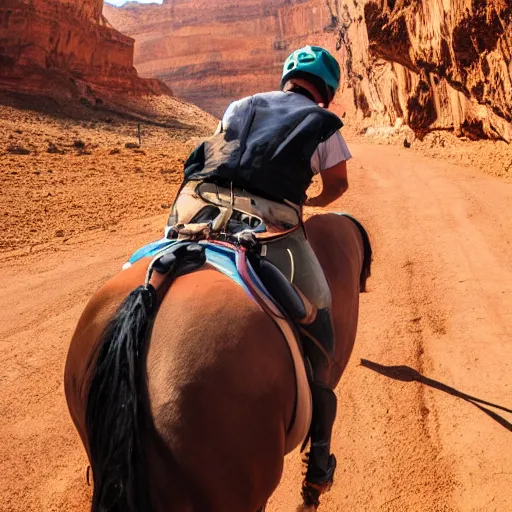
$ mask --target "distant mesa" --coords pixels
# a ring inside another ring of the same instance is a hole
[[[224,0],[175,0],[164,1],[163,5],[128,3],[122,9],[105,4],[103,13],[113,26],[136,39],[134,63],[141,76],[159,79],[171,85],[176,95],[194,103],[216,116],[220,116],[230,101],[249,94],[278,88],[283,61],[292,49],[308,42],[324,45],[336,53],[336,39],[332,33],[323,29],[331,23],[332,18],[326,0],[246,0],[242,1]]]

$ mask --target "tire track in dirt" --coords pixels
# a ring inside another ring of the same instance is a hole
[[[392,199],[387,215],[377,215],[379,219],[387,218],[390,223],[397,222],[403,237],[392,241],[392,228],[387,234],[380,232],[379,237],[389,239],[397,255],[406,254],[409,270],[408,301],[412,308],[421,308],[411,319],[422,317],[418,322],[418,332],[410,332],[411,338],[421,337],[415,347],[420,348],[417,359],[419,373],[480,397],[510,408],[510,384],[511,336],[503,327],[509,326],[512,312],[509,291],[512,285],[512,272],[500,262],[511,261],[510,233],[511,217],[505,206],[512,198],[510,186],[480,177],[472,186],[466,175],[469,171],[445,164],[432,162],[414,154],[399,161],[392,157],[388,166],[386,152],[382,152],[379,173],[386,180],[393,175],[395,191],[387,189]],[[487,473],[489,467],[504,468],[512,462],[512,452],[505,437],[509,433],[497,423],[480,416],[472,405],[429,387],[421,386],[429,411],[428,427],[436,453],[434,465],[426,470],[438,469],[444,479],[439,480],[446,486],[446,495],[452,494],[452,504],[441,494],[437,503],[422,502],[417,510],[432,510],[440,506],[464,510],[485,510],[491,496],[496,510],[512,509],[511,495],[491,483]],[[499,231],[495,230],[492,217],[481,215],[477,225],[466,213],[468,187],[474,199],[470,206],[481,205],[478,198],[492,190],[494,198],[493,212],[505,211]],[[458,281],[469,268],[472,284],[461,295]],[[384,269],[389,270],[394,255],[381,253],[378,257],[389,258]],[[479,343],[479,335],[487,336],[492,345]],[[473,376],[486,374],[488,378],[475,381]],[[366,188],[362,197],[374,199]],[[446,465],[452,471],[451,478],[446,478]],[[396,216],[408,218],[400,224]],[[389,283],[394,277],[390,274],[384,282]],[[496,317],[485,313],[490,309]],[[362,323],[369,318],[361,315]]]
[[[443,296],[447,311],[447,337],[430,339],[429,354],[434,365],[430,371],[438,375],[443,383],[455,383],[458,390],[511,409],[510,397],[512,348],[512,309],[511,305],[512,275],[510,264],[512,260],[511,234],[512,216],[506,205],[512,201],[512,187],[495,180],[487,180],[475,173],[447,164],[436,164],[432,170],[432,176],[421,175],[422,190],[434,201],[438,219],[433,249],[434,258],[444,277]],[[511,494],[502,491],[489,475],[491,467],[499,467],[512,464],[512,451],[506,439],[506,426],[512,419],[512,414],[503,414],[501,409],[474,409],[478,403],[452,399],[449,407],[447,398],[437,393],[433,396],[440,421],[441,444],[444,452],[454,463],[458,485],[454,492],[455,504],[462,510],[512,510]],[[488,419],[495,413],[499,413],[494,422]],[[487,419],[478,415],[486,411]]]
[[[383,205],[382,215],[375,216],[380,224],[380,247],[375,258],[382,260],[383,275],[380,283],[372,284],[372,289],[382,285],[384,289],[394,282],[389,298],[381,297],[385,302],[375,301],[373,311],[383,310],[390,316],[395,317],[383,348],[387,348],[387,354],[382,356],[390,361],[390,356],[394,359],[393,366],[406,364],[421,374],[430,366],[428,351],[428,339],[433,336],[442,336],[446,334],[445,322],[446,314],[443,304],[433,285],[438,275],[429,252],[424,233],[417,228],[423,224],[417,213],[428,209],[428,205],[421,205],[422,197],[414,192],[419,188],[411,173],[400,173],[400,177],[379,190],[382,174],[389,177],[398,170],[387,164],[366,170],[363,159],[362,173],[368,172],[370,179],[369,187],[364,187],[362,197],[377,202],[381,192],[389,196],[389,204]],[[438,424],[435,408],[431,407],[428,389],[418,384],[407,384],[405,394],[409,408],[407,418],[399,418],[406,424],[402,430],[401,449],[395,444],[390,449],[398,451],[406,446],[410,449],[409,458],[400,457],[393,459],[400,463],[389,468],[391,484],[396,490],[401,489],[399,496],[391,497],[381,510],[395,510],[406,509],[414,503],[429,510],[452,510],[451,497],[454,481],[450,465],[443,461],[439,443]],[[395,376],[406,382],[408,371],[397,371]],[[361,322],[369,321],[369,317],[361,315]],[[395,315],[389,314],[396,308]],[[398,398],[391,396],[392,402]]]

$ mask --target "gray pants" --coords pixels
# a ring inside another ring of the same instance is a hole
[[[311,302],[319,309],[330,308],[331,304],[331,295],[329,287],[322,268],[311,246],[307,240],[302,229],[298,229],[290,235],[281,240],[267,244],[267,249],[266,258],[278,268],[306,297]]]
[[[213,228],[221,230],[229,229],[228,222],[231,207],[250,216],[256,216],[263,220],[270,231],[286,231],[299,223],[300,208],[296,205],[273,202],[237,188],[232,190],[209,183],[188,182],[181,191],[173,206],[167,228],[179,224],[194,225],[203,230],[206,224],[190,224],[201,209],[207,204],[216,204],[221,212],[213,221]],[[328,284],[318,260],[304,234],[303,230],[300,228],[279,241],[266,243],[267,251],[266,256],[306,297],[319,310],[331,307],[331,296]]]

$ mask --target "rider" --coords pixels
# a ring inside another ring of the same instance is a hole
[[[337,116],[327,110],[339,86],[340,68],[335,58],[325,49],[314,46],[306,46],[293,52],[284,63],[280,91],[259,94],[236,101],[227,108],[214,136],[196,148],[185,164],[185,181],[173,207],[169,222],[169,227],[198,221],[202,214],[186,218],[190,197],[198,197],[187,184],[209,183],[216,198],[227,197],[234,206],[238,200],[281,218],[287,225],[301,223],[302,205],[323,207],[342,196],[348,187],[346,162],[351,155],[339,131],[343,124]],[[329,287],[321,267],[302,229],[297,229],[289,235],[277,241],[266,244],[266,258],[281,270],[317,309],[316,317],[309,325],[303,326],[309,336],[315,338],[325,350],[307,351],[313,365],[313,419],[311,433],[311,445],[306,482],[320,491],[332,481],[336,462],[330,451],[331,432],[336,413],[336,397],[331,387],[329,370],[334,350],[334,339],[330,316],[331,298]],[[320,174],[324,190],[317,197],[306,199],[306,192],[314,174]]]

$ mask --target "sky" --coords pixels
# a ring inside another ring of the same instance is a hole
[[[121,6],[129,1],[135,1],[139,3],[156,3],[160,4],[164,1],[162,0],[105,0],[107,3],[118,6]]]

